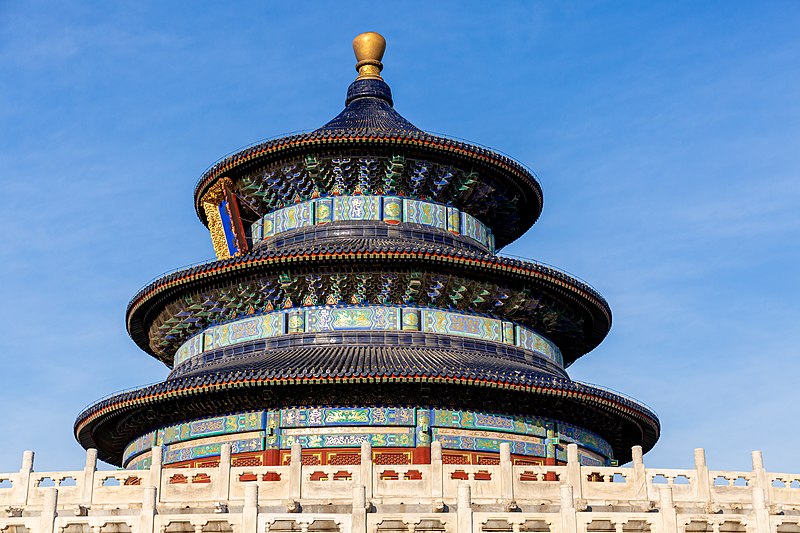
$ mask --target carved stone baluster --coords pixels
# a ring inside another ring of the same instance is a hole
[[[577,533],[577,518],[574,500],[572,485],[562,485],[560,488],[560,499],[561,527],[562,533]]]
[[[471,486],[465,483],[463,483],[458,485],[457,513],[457,529],[458,533],[472,533],[472,511]]]

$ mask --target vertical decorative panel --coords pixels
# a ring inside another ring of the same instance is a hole
[[[482,339],[498,342],[502,342],[502,335],[501,324],[499,320],[476,316],[456,314],[443,311],[424,309],[422,313],[423,330],[427,332],[456,335]]]
[[[263,239],[263,219],[259,218],[258,220],[251,224],[251,241],[254,245],[259,242]]]
[[[421,327],[420,313],[420,309],[416,309],[402,308],[402,331],[419,331]]]
[[[471,215],[462,212],[461,227],[461,232],[462,234],[475,240],[487,247],[490,247],[489,233],[488,228]]]
[[[389,224],[400,224],[403,220],[403,200],[397,197],[383,197],[382,201],[383,203],[383,210],[382,217],[383,221]]]
[[[292,311],[288,313],[287,320],[287,325],[288,333],[303,333],[305,330],[305,315],[304,311]]]
[[[322,198],[314,201],[315,219],[315,224],[326,224],[333,221],[333,200],[330,198]]]
[[[203,351],[211,350],[214,346],[214,338],[213,331],[207,331],[203,333]]]
[[[504,321],[502,324],[502,333],[503,343],[515,345],[515,328],[513,323]]]
[[[307,226],[313,225],[313,203],[309,202],[305,202],[278,210],[273,213],[274,219],[274,232],[275,234]]]
[[[367,307],[365,308],[329,308],[311,309],[307,311],[307,320],[306,331],[313,332],[348,330],[398,330],[400,326],[400,312],[399,308],[375,307]]]
[[[279,447],[280,423],[280,411],[274,410],[276,411],[267,411],[265,416],[266,420],[266,449],[275,449]]]
[[[460,211],[453,207],[447,207],[447,230],[453,233],[457,234],[461,234],[461,222]]]
[[[430,410],[425,408],[418,408],[416,414],[416,431],[415,429],[416,446],[423,446],[428,447],[431,443],[431,421]]]
[[[181,346],[177,351],[174,358],[174,366],[204,351],[203,346],[203,334],[199,334],[194,336],[181,345]]]
[[[270,213],[262,217],[262,234],[264,239],[271,237],[275,234],[274,217],[274,213]]]
[[[436,227],[440,229],[447,229],[446,217],[447,217],[446,207],[442,205],[433,203],[406,199],[403,203],[403,217],[405,222],[410,223],[415,223],[428,226]]]
[[[334,219],[343,221],[352,220],[379,220],[380,202],[380,197],[374,196],[339,196],[333,198],[333,203]]]
[[[563,366],[563,358],[559,349],[553,343],[529,329],[517,326],[516,329],[516,345],[524,349],[532,351],[543,355],[550,359],[556,361]]]

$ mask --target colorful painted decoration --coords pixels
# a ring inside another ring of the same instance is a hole
[[[182,344],[175,354],[172,364],[176,367],[193,357],[207,351],[247,342],[289,334],[334,331],[415,331],[471,338],[512,345],[548,358],[563,368],[563,358],[559,349],[549,340],[530,329],[489,317],[435,309],[388,306],[330,306],[322,307],[311,306],[300,309],[292,308],[244,318],[210,327],[192,337]]]
[[[233,184],[229,178],[222,178],[209,189],[201,200],[206,217],[214,249],[218,259],[225,259],[245,253],[248,249],[248,243],[242,224],[237,201],[232,192]]]
[[[519,416],[452,409],[401,407],[291,407],[278,410],[248,412],[201,419],[165,427],[141,436],[126,447],[122,460],[127,468],[148,468],[152,446],[164,446],[164,465],[219,455],[221,444],[229,443],[233,453],[291,448],[292,444],[299,443],[305,448],[358,448],[362,442],[369,442],[375,447],[429,447],[432,440],[440,441],[445,449],[454,450],[497,452],[501,443],[510,443],[512,453],[545,458],[551,440],[556,444],[556,455],[562,454],[566,444],[578,443],[582,464],[600,465],[613,456],[610,445],[596,434],[571,425],[545,418]]]
[[[490,252],[494,252],[494,241],[490,229],[475,218],[454,208],[433,202],[390,196],[352,195],[354,196],[337,196],[312,199],[273,211],[263,216],[251,226],[251,241],[253,245],[287,231],[331,222],[360,220],[381,221],[393,225],[404,223],[412,223],[436,228],[465,236],[474,241]]]

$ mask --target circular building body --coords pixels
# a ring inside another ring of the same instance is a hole
[[[612,323],[609,305],[591,286],[549,266],[494,255],[533,226],[542,209],[542,190],[534,174],[518,163],[489,149],[422,132],[395,111],[390,87],[380,77],[384,40],[370,32],[354,40],[359,77],[349,86],[344,110],[319,130],[260,143],[218,162],[200,178],[194,193],[197,215],[208,228],[218,260],[166,275],[143,288],[130,302],[126,316],[128,332],[140,348],[173,369],[164,382],[109,396],[79,414],[74,435],[85,448],[96,448],[102,460],[128,468],[148,468],[153,446],[160,446],[166,466],[211,466],[218,463],[222,444],[231,444],[233,466],[280,465],[289,462],[293,445],[300,443],[304,464],[358,464],[362,442],[370,442],[374,461],[380,464],[428,463],[432,441],[440,441],[445,464],[497,464],[500,444],[509,443],[515,464],[559,464],[566,461],[566,445],[576,443],[582,464],[603,465],[631,460],[631,446],[653,447],[661,431],[656,415],[642,404],[604,388],[571,380],[565,369],[604,340]]]

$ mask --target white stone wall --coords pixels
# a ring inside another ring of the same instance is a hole
[[[388,533],[641,533],[800,533],[800,474],[766,473],[759,452],[754,452],[752,472],[708,471],[702,448],[695,451],[695,468],[687,470],[645,468],[640,448],[634,448],[632,467],[580,467],[576,445],[569,445],[567,466],[512,466],[508,445],[502,446],[500,466],[442,465],[440,444],[433,444],[431,465],[374,465],[368,444],[363,447],[361,466],[301,466],[299,447],[293,448],[291,466],[267,467],[230,467],[230,446],[224,445],[220,467],[197,469],[162,469],[160,448],[155,448],[151,470],[96,471],[96,452],[89,450],[83,471],[34,472],[32,451],[24,453],[21,471],[0,475],[0,532],[9,533],[28,531],[37,533],[114,532],[169,533],[178,532],[231,531],[237,533],[297,532]]]

